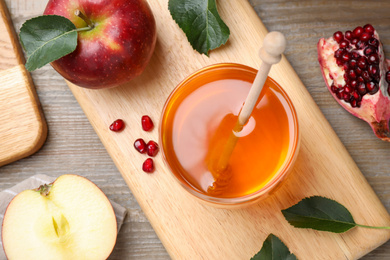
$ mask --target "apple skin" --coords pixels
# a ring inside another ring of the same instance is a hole
[[[156,25],[154,17],[148,3],[144,0],[49,0],[43,15],[58,15],[63,16],[71,20],[77,28],[87,27],[87,23],[75,14],[76,9],[80,11],[95,25],[92,30],[78,32],[78,44],[75,51],[51,63],[54,69],[66,79],[79,86],[93,89],[110,88],[127,82],[140,75],[144,70],[152,56],[156,42]]]

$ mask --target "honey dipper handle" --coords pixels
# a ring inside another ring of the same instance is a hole
[[[281,59],[281,55],[284,51],[286,47],[286,40],[283,34],[277,31],[268,33],[264,39],[263,43],[263,47],[260,49],[259,54],[262,63],[259,69],[243,107],[239,115],[239,125],[244,126],[248,121],[256,103],[262,90],[272,65],[278,63]]]
[[[282,33],[274,31],[267,34],[263,42],[263,47],[260,49],[259,54],[262,63],[260,67],[240,113],[235,127],[230,135],[217,163],[217,171],[223,174],[227,167],[232,153],[237,142],[238,138],[234,132],[238,132],[242,130],[243,126],[247,123],[259,97],[264,85],[272,65],[279,62],[286,47],[286,39]]]

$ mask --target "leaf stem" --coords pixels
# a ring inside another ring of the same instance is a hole
[[[89,28],[89,29],[93,29],[95,26],[93,22],[79,10],[76,10],[75,13],[75,15],[79,17],[86,22]]]
[[[75,32],[83,31],[87,31],[92,29],[92,28],[88,26],[89,27],[78,28],[73,31],[77,31]]]
[[[381,227],[375,226],[370,226],[357,224],[355,225],[363,228],[378,229],[390,229],[390,227],[386,226]]]

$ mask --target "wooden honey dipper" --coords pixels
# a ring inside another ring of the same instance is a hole
[[[282,33],[275,31],[267,34],[263,41],[263,45],[259,52],[260,59],[262,60],[262,63],[255,78],[244,104],[239,114],[238,119],[223,149],[219,158],[213,166],[211,170],[214,180],[213,186],[210,186],[208,192],[216,194],[219,193],[228,185],[231,178],[231,173],[228,169],[229,161],[239,138],[239,133],[248,121],[260,95],[270,70],[272,65],[279,62],[286,47],[286,39]]]

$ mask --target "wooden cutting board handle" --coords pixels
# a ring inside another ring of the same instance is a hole
[[[8,11],[4,0],[0,0],[0,10],[1,14],[0,25],[0,122],[0,166],[1,166],[30,155],[37,151],[43,144],[47,135],[47,127],[39,101],[30,75],[24,66],[24,57]]]

